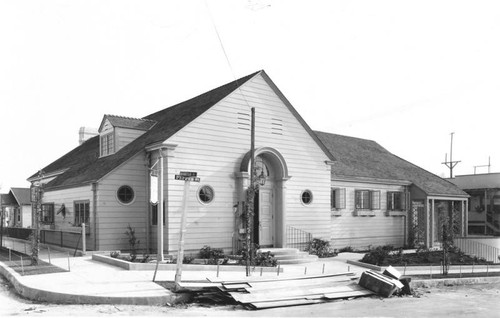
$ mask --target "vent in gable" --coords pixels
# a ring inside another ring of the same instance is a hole
[[[272,134],[283,135],[284,125],[283,126],[283,121],[280,119],[275,118],[271,118],[271,132]]]
[[[251,121],[250,114],[248,113],[238,112],[237,115],[237,121],[238,129],[247,130],[251,130]]]

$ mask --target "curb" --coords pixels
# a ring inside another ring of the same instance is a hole
[[[366,268],[377,271],[382,271],[382,267],[366,263],[358,261],[350,260],[346,260],[346,263]]]
[[[191,297],[187,294],[176,294],[164,289],[170,294],[159,296],[129,297],[121,296],[114,297],[62,293],[43,290],[27,286],[21,282],[22,276],[7,266],[2,262],[0,262],[0,274],[4,276],[14,287],[17,293],[23,297],[31,300],[59,304],[103,304],[126,305],[139,305],[162,306],[172,304],[187,302]]]

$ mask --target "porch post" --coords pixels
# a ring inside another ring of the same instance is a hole
[[[469,234],[469,202],[468,200],[464,200],[464,207],[465,205],[464,214],[464,236],[468,236]]]
[[[158,150],[158,183],[157,187],[158,191],[157,226],[157,262],[160,262],[164,260],[164,225],[163,227],[164,219],[164,211],[166,207],[168,210],[168,202],[165,208],[163,204],[165,200],[164,199],[164,179],[168,184],[168,168],[167,171],[167,180],[165,180],[164,175],[165,171],[164,166],[164,157],[171,157],[173,152],[177,145],[160,142],[150,145],[146,146],[145,150],[148,152],[154,153]]]
[[[430,202],[430,217],[428,230],[429,232],[429,241],[428,246],[429,248],[432,247],[435,239],[434,234],[434,230],[436,225],[435,222],[435,199],[431,199]]]
[[[164,174],[164,160],[161,147],[158,151],[159,153],[159,162],[158,185],[158,194],[157,217],[157,260],[160,262],[164,261],[164,246],[163,217],[163,211],[164,209],[163,204],[164,194],[163,192],[164,188],[163,184]]]

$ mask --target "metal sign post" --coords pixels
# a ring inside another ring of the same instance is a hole
[[[184,186],[183,200],[181,222],[178,250],[176,269],[175,280],[175,290],[177,291],[180,287],[179,282],[180,284],[182,273],[182,266],[184,254],[184,242],[186,230],[187,209],[188,203],[188,198],[190,182],[200,182],[200,178],[198,177],[196,172],[180,172],[180,174],[175,176],[175,180],[181,180],[185,181]]]

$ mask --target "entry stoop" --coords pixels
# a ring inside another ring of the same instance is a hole
[[[278,262],[278,264],[299,264],[304,263],[315,262],[318,260],[318,256],[314,255],[310,255],[306,252],[302,252],[295,248],[262,248],[257,251],[262,252],[269,252],[274,255]]]

